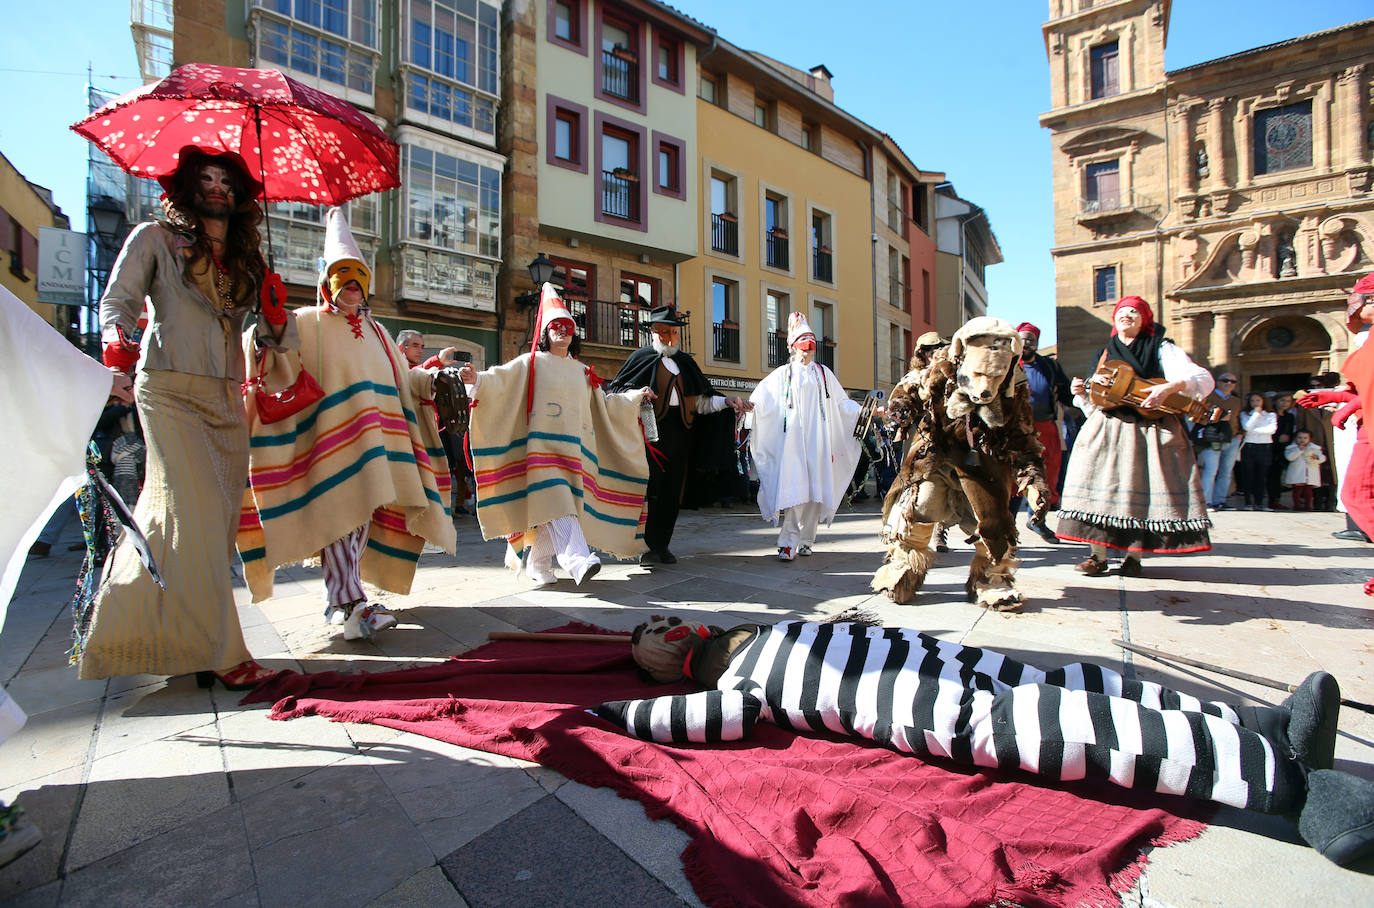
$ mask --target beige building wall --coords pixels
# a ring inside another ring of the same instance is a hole
[[[1198,362],[1240,372],[1243,386],[1271,390],[1303,386],[1307,373],[1339,368],[1349,347],[1343,316],[1344,289],[1374,266],[1374,197],[1371,193],[1371,90],[1374,86],[1374,19],[1360,22],[1166,73],[1162,65],[1170,6],[1139,0],[1123,0],[1078,11],[1077,4],[1053,0],[1044,29],[1055,108],[1040,118],[1052,132],[1056,279],[1060,359],[1072,374],[1085,374],[1108,335],[1111,307],[1123,295],[1147,298],[1171,336]],[[1120,91],[1097,99],[1089,97],[1091,48],[1117,41]],[[1091,171],[1115,163],[1119,182],[1111,198],[1093,198]]]
[[[644,159],[647,163],[642,179],[654,179],[654,131],[670,134],[684,142],[685,197],[690,200],[697,196],[697,171],[689,163],[696,159],[695,98],[696,47],[683,41],[685,91],[678,93],[645,80],[647,116],[609,105],[595,97],[594,53],[575,54],[547,41],[547,17],[542,14],[542,5],[537,4],[535,58],[538,75],[538,100],[534,116],[540,150],[546,149],[550,140],[545,110],[549,94],[585,107],[594,121],[596,111],[646,129]],[[586,174],[548,165],[541,154],[538,167],[538,216],[542,224],[611,241],[668,250],[685,257],[697,253],[697,225],[686,214],[689,204],[681,200],[650,191],[646,194],[648,233],[595,221],[595,181]],[[595,166],[595,125],[593,121],[582,126],[588,142],[589,173]]]

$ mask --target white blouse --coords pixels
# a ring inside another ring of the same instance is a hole
[[[1252,444],[1271,444],[1277,428],[1277,418],[1275,413],[1263,410],[1257,411],[1247,409],[1241,413],[1239,418],[1244,435],[1243,443]]]

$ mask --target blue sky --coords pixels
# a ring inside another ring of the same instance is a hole
[[[837,104],[892,136],[920,168],[945,172],[961,195],[985,207],[1007,261],[987,270],[992,313],[1017,322],[1027,318],[1045,328],[1044,344],[1053,343],[1054,329],[1049,137],[1036,120],[1048,107],[1047,66],[1040,27],[1048,10],[1047,0],[948,0],[869,0],[844,7],[820,0],[676,0],[672,5],[713,28],[733,43],[804,68],[823,62],[833,73]],[[51,189],[76,230],[83,228],[86,142],[66,128],[85,114],[86,66],[93,66],[97,86],[125,91],[139,83],[125,0],[7,3],[6,28],[0,31],[0,96],[5,98],[5,116],[0,119],[0,151],[30,180]],[[1371,16],[1369,0],[1174,0],[1165,65],[1174,69]]]

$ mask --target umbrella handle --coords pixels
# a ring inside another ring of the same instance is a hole
[[[263,162],[263,147],[261,135],[261,105],[254,104],[253,107],[256,136],[258,145],[260,172],[260,180],[263,186],[263,202],[268,244],[268,265],[269,271],[275,271],[273,248],[271,234],[271,222],[270,213],[267,209],[268,202],[266,193],[265,166]]]

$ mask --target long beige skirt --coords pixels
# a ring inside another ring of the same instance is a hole
[[[231,561],[235,558],[234,541],[248,466],[248,436],[237,382],[170,371],[140,373],[136,386],[136,397],[147,443],[145,484],[134,513],[166,582],[166,591],[158,589],[126,537],[110,556],[96,597],[91,627],[79,660],[79,678],[96,679],[145,673],[169,675],[228,669],[250,658],[244,641],[232,588]]]

